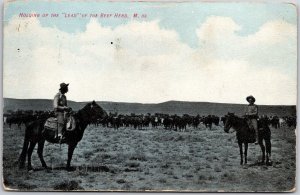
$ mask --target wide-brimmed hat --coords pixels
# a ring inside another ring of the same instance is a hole
[[[68,84],[64,83],[61,83],[60,85],[60,89],[63,89],[68,87],[69,83]]]
[[[246,98],[246,99],[249,103],[250,99],[253,99],[253,103],[254,102],[257,100],[251,95],[247,97]]]

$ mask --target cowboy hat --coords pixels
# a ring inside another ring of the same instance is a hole
[[[246,99],[249,103],[250,99],[252,99],[254,103],[256,101],[254,97],[251,95],[246,98]]]
[[[64,83],[61,83],[60,85],[60,89],[67,88],[69,84],[68,82],[68,84]]]

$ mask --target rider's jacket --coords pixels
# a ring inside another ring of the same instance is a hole
[[[258,116],[258,106],[254,104],[250,105],[249,104],[246,108],[245,112],[246,116],[248,116],[250,118],[257,118]]]
[[[67,99],[65,95],[60,92],[59,92],[55,95],[53,103],[54,111],[57,112],[64,112],[64,111],[63,107],[67,106]]]

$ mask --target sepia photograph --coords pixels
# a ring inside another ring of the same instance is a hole
[[[5,0],[3,12],[3,86],[2,184],[5,191],[45,191],[158,192],[294,192],[296,188],[297,66],[297,5],[290,2],[274,1],[270,2],[254,1],[235,2],[231,1],[144,1],[25,0]]]

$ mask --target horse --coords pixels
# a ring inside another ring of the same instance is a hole
[[[20,170],[25,167],[26,154],[28,157],[28,165],[27,167],[28,171],[33,170],[31,163],[31,159],[32,153],[37,143],[38,144],[38,148],[37,152],[43,168],[49,169],[43,157],[43,152],[45,141],[52,143],[58,143],[58,141],[54,139],[54,131],[45,130],[44,127],[45,120],[38,120],[34,121],[26,127],[24,141],[22,151],[19,157],[18,161]],[[89,103],[73,115],[76,122],[76,128],[72,131],[65,131],[65,139],[64,143],[68,145],[68,158],[66,168],[67,171],[75,170],[70,165],[74,150],[79,142],[80,142],[83,136],[85,130],[88,125],[92,122],[99,118],[103,118],[107,116],[107,113],[94,101],[91,103]]]
[[[236,135],[238,142],[240,153],[240,164],[243,165],[243,143],[244,145],[244,163],[247,164],[247,157],[248,143],[253,143],[255,140],[255,134],[254,130],[251,130],[248,124],[246,119],[237,117],[232,113],[228,113],[225,120],[224,130],[227,134],[228,133],[231,127],[236,131]],[[260,164],[264,164],[265,162],[265,157],[266,159],[266,164],[269,165],[271,164],[270,158],[271,154],[271,132],[269,127],[268,126],[268,121],[263,118],[258,121],[258,143],[260,146],[262,153],[262,159],[260,163]],[[265,145],[264,146],[263,140],[265,141]],[[265,153],[266,150],[267,156]]]

